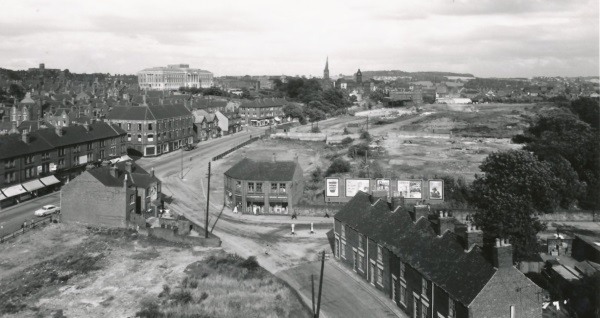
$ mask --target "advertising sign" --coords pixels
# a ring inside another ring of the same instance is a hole
[[[376,179],[376,190],[382,190],[389,191],[390,185],[390,180],[388,179]]]
[[[54,163],[50,163],[50,171],[56,171],[57,169],[57,165]]]
[[[370,179],[346,179],[346,197],[352,197],[359,191],[367,192],[368,193],[370,189]]]
[[[429,183],[429,199],[432,200],[443,200],[443,180],[430,180]]]
[[[405,198],[409,198],[409,190],[410,182],[407,180],[398,180],[398,187],[397,192],[399,192],[401,196]]]
[[[83,155],[79,157],[79,164],[83,164],[88,162],[87,159],[87,155]]]
[[[326,178],[326,196],[329,197],[338,197],[339,195],[339,179],[335,178]]]
[[[422,181],[420,180],[410,180],[409,183],[409,194],[408,198],[421,199],[422,197]]]

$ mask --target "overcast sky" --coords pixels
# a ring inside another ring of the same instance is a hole
[[[481,77],[599,76],[599,0],[415,0],[339,1],[317,0],[287,1],[281,0],[199,1],[75,0],[16,0],[3,2],[0,12],[0,68],[23,69],[45,63],[47,68],[67,68],[73,72],[135,73],[143,68],[181,63],[213,72],[215,76],[276,74],[322,76],[325,60],[329,56],[330,74],[351,74],[357,70],[443,71],[471,73]]]

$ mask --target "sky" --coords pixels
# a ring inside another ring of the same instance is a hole
[[[306,0],[299,1],[277,0],[158,1],[148,0],[28,0],[8,1],[4,0],[0,12],[0,68],[25,69],[45,63],[46,68],[68,69],[77,73],[133,74],[145,68],[182,63],[212,72],[215,76],[234,75],[291,75],[322,76],[325,61],[328,56],[330,75],[351,74],[359,70],[441,71],[467,73],[480,77],[599,76],[599,2],[595,0],[399,0],[354,1]]]

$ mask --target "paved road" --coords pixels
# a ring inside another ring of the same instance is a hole
[[[60,192],[56,192],[51,194],[31,200],[19,204],[2,210],[0,212],[0,225],[3,229],[0,229],[0,236],[4,236],[13,232],[21,228],[21,226],[26,220],[28,224],[32,219],[36,220],[39,218],[34,215],[34,211],[45,205],[50,204],[59,205],[60,201]]]

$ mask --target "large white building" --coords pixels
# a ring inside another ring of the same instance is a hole
[[[155,67],[145,69],[137,73],[138,77],[138,82],[141,89],[156,90],[176,90],[183,86],[186,87],[207,88],[213,86],[213,74],[210,72],[205,70],[189,68],[189,64],[177,64],[173,65],[169,65],[166,67]]]

